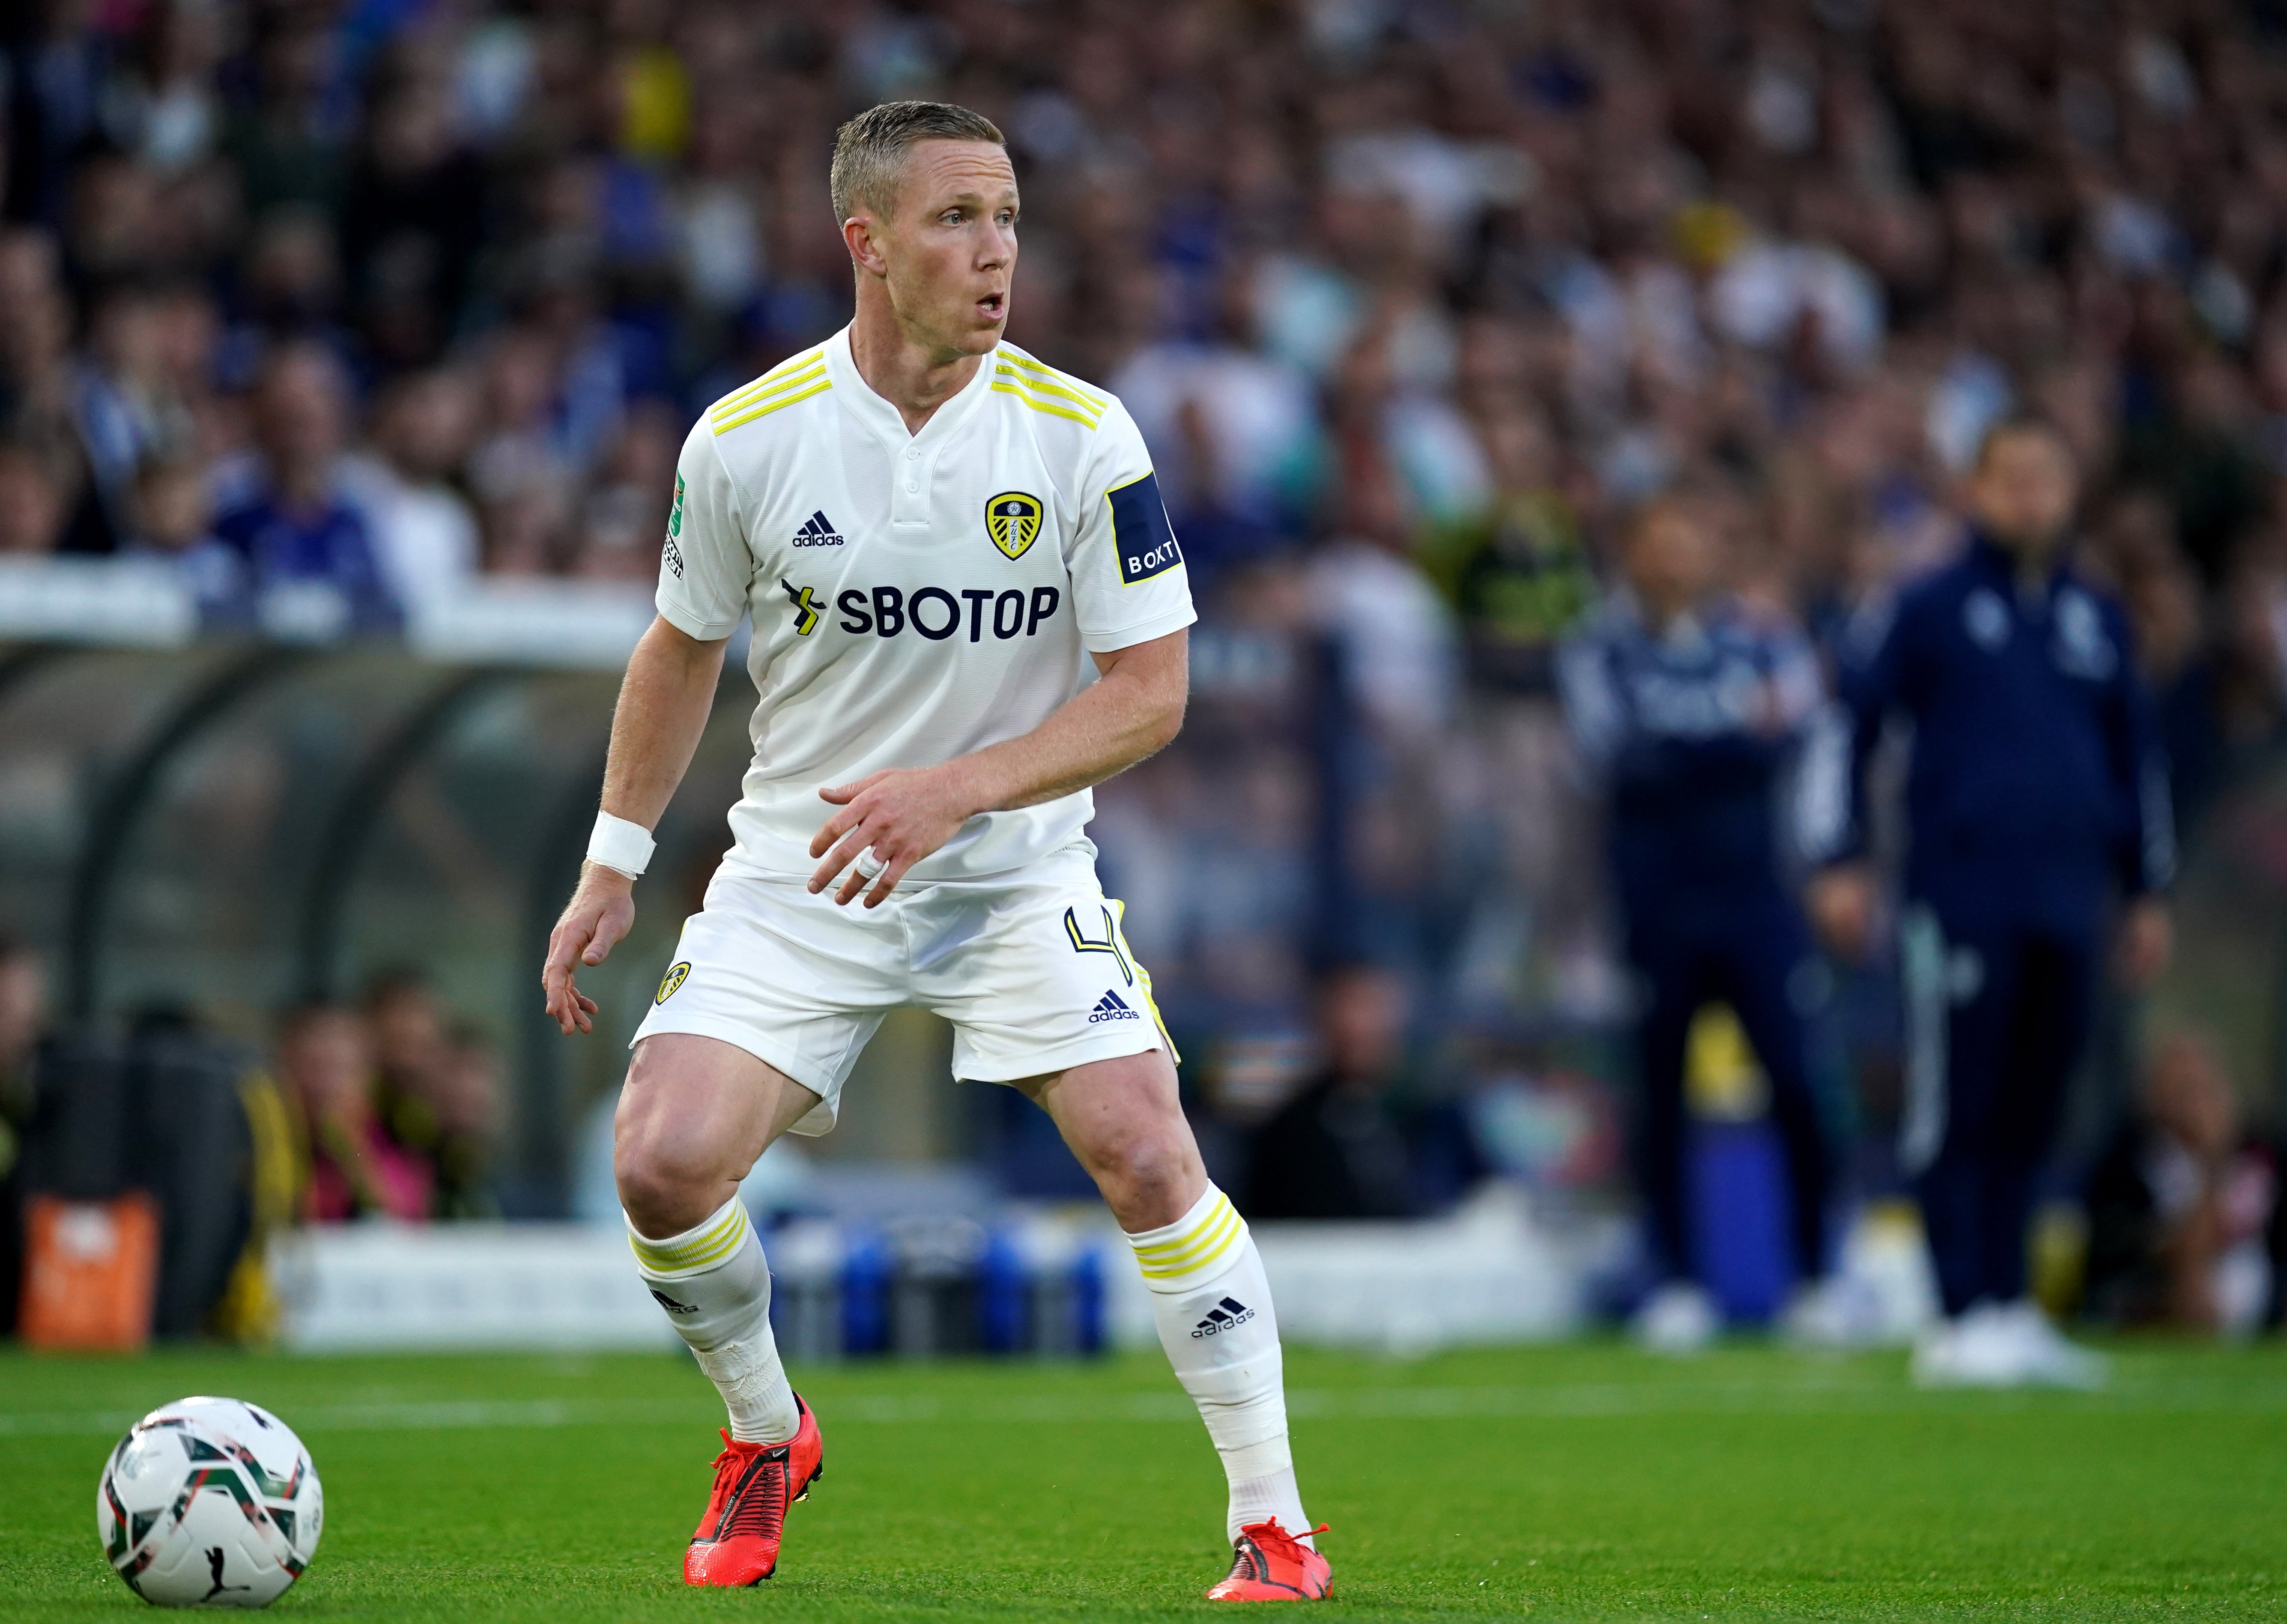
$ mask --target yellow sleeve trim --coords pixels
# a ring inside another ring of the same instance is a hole
[[[1069,390],[1100,412],[1110,405],[1110,397],[1097,394],[1070,375],[1064,374],[1025,355],[1003,347],[996,359],[1021,368],[1059,387],[1061,391]]]
[[[1097,425],[1094,419],[1080,413],[1037,400],[1013,384],[996,382],[990,386],[993,392],[1009,394],[1034,410],[1044,414],[1073,421],[1093,431]]]
[[[757,407],[727,421],[716,422],[713,425],[713,432],[718,436],[744,424],[831,389],[833,385],[830,379],[822,377],[811,386],[794,393],[779,395]]]
[[[776,383],[789,380],[794,373],[805,371],[824,360],[822,348],[789,359],[772,368],[756,379],[717,400],[709,410],[717,416],[733,410]]]

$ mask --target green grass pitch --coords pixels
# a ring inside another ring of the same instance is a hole
[[[1312,1513],[1327,1522],[1341,1618],[1747,1620],[2287,1618],[2287,1350],[2122,1345],[2115,1386],[2103,1396],[1915,1393],[1895,1355],[1827,1362],[1746,1344],[1682,1364],[1594,1343],[1387,1362],[1297,1351],[1287,1365],[1297,1454]],[[828,1476],[793,1515],[779,1575],[756,1592],[692,1593],[679,1584],[679,1551],[704,1494],[718,1406],[685,1357],[294,1359],[170,1352],[119,1360],[0,1356],[0,1620],[122,1617],[140,1606],[105,1565],[94,1538],[93,1485],[110,1443],[135,1414],[191,1391],[228,1392],[275,1408],[311,1445],[328,1493],[328,1528],[315,1565],[277,1612],[323,1619],[616,1620],[740,1617],[792,1620],[1200,1617],[1199,1591],[1220,1574],[1221,1476],[1203,1433],[1156,1357],[1080,1365],[850,1366],[796,1373],[825,1427]]]

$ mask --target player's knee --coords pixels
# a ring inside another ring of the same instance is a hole
[[[623,1119],[616,1126],[613,1161],[615,1180],[621,1204],[638,1231],[655,1238],[689,1228],[712,1210],[722,1182],[719,1152],[689,1135],[643,1118]]]
[[[1108,1204],[1128,1229],[1155,1228],[1177,1220],[1197,1196],[1203,1174],[1189,1130],[1178,1115],[1172,1122],[1148,1121],[1102,1145],[1094,1171]]]

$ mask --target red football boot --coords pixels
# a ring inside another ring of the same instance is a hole
[[[800,1425],[794,1438],[777,1444],[740,1442],[723,1430],[724,1447],[714,1462],[716,1475],[708,1507],[687,1549],[684,1568],[686,1583],[695,1586],[741,1587],[754,1585],[771,1576],[776,1566],[787,1507],[806,1497],[811,1485],[822,1477],[822,1440],[813,1415],[797,1396]]]
[[[1234,1541],[1234,1564],[1228,1576],[1205,1594],[1207,1600],[1230,1602],[1284,1602],[1327,1599],[1331,1593],[1331,1565],[1322,1555],[1286,1532],[1276,1519],[1244,1526]],[[1309,1532],[1311,1537],[1327,1531],[1323,1525]]]

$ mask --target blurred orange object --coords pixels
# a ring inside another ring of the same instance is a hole
[[[137,1191],[107,1201],[82,1202],[40,1195],[28,1201],[20,1335],[28,1346],[55,1349],[131,1351],[145,1347],[150,1334],[159,1246],[158,1209],[150,1196]]]

